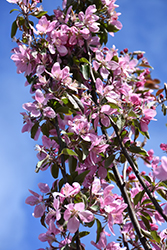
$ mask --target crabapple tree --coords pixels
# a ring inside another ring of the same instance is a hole
[[[164,115],[166,114],[167,87],[164,83],[164,88],[158,89],[159,80],[151,78],[151,67],[141,51],[129,52],[127,48],[119,52],[114,45],[110,48],[106,47],[109,35],[114,37],[114,33],[120,30],[122,25],[118,18],[120,13],[116,12],[117,7],[116,0],[64,0],[61,7],[54,10],[51,16],[40,5],[43,0],[6,0],[17,5],[11,12],[16,11],[17,15],[12,25],[11,36],[18,45],[13,49],[11,59],[15,62],[18,74],[23,73],[26,79],[25,85],[30,87],[32,102],[23,103],[23,124],[22,132],[29,132],[32,139],[36,141],[40,138],[41,144],[36,146],[38,160],[35,171],[50,171],[53,178],[53,183],[38,183],[39,194],[29,189],[31,195],[26,199],[26,203],[34,207],[33,217],[39,218],[43,228],[38,240],[49,243],[47,249],[51,250],[55,249],[66,250],[74,249],[83,250],[87,248],[85,238],[88,234],[92,233],[91,227],[95,228],[96,236],[90,243],[96,248],[103,250],[124,250],[135,249],[156,250],[167,249],[167,231],[159,228],[159,224],[167,222],[167,156],[160,158],[154,155],[153,149],[146,151],[144,147],[149,137],[149,124],[151,120],[155,120],[157,106],[161,104]],[[145,165],[150,167],[150,173],[141,172],[139,164],[139,158]],[[110,234],[115,235],[114,228],[117,224],[120,229],[120,235],[115,236],[115,241],[111,241]],[[163,151],[167,153],[167,145],[163,142],[160,146]]]

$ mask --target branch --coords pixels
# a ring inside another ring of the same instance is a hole
[[[135,212],[133,208],[129,197],[127,191],[125,184],[126,183],[122,181],[120,174],[116,165],[114,164],[112,168],[114,174],[117,182],[117,184],[122,194],[124,201],[128,206],[127,208],[128,212],[130,218],[134,228],[139,238],[139,239],[145,250],[150,250],[152,249],[147,241],[147,240],[143,235],[141,231],[141,228],[137,218]]]
[[[121,138],[119,134],[119,131],[117,126],[110,116],[108,116],[113,127],[119,142],[121,148],[123,153],[133,170],[133,171],[135,174],[140,183],[147,194],[154,205],[156,209],[159,213],[164,219],[166,221],[167,221],[167,217],[163,212],[162,208],[161,207],[155,198],[152,194],[143,180],[138,169],[135,165],[127,151],[126,148],[123,143]]]

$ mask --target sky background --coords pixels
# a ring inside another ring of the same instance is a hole
[[[25,199],[29,195],[28,188],[38,192],[37,184],[40,182],[46,182],[51,185],[52,181],[49,171],[41,172],[36,174],[34,170],[37,162],[36,153],[34,149],[36,143],[31,139],[28,133],[21,134],[22,124],[22,117],[19,113],[23,111],[22,104],[32,100],[28,88],[24,87],[25,79],[23,75],[17,75],[15,65],[10,59],[11,53],[11,49],[16,46],[10,37],[11,24],[14,20],[16,16],[16,12],[9,14],[10,10],[16,7],[4,0],[0,0],[0,21],[1,25],[0,44],[0,74],[1,86],[0,111],[0,174],[0,250],[18,250],[22,249],[27,250],[35,250],[46,245],[38,241],[38,235],[46,230],[40,225],[39,220],[32,217],[33,207],[25,205]],[[119,19],[123,25],[122,30],[117,33],[114,38],[109,38],[108,47],[110,47],[114,44],[120,51],[127,47],[131,51],[137,50],[146,51],[145,55],[150,63],[154,68],[152,75],[153,78],[160,78],[162,88],[167,79],[167,0],[117,0],[117,3],[120,7],[116,10],[122,13]],[[167,118],[160,112],[157,116],[158,121],[154,121],[149,125],[151,138],[148,142],[146,149],[153,148],[156,155],[163,155],[159,148],[160,142],[167,143],[167,128],[165,125],[167,122]],[[61,1],[53,0],[44,0],[43,7],[51,14],[53,9],[60,5],[61,7]],[[143,171],[146,167],[142,166]]]

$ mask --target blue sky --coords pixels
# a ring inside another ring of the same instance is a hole
[[[44,182],[53,183],[49,171],[42,172],[37,175],[34,170],[37,160],[34,148],[36,143],[32,140],[27,133],[21,134],[22,122],[22,118],[20,114],[22,111],[22,104],[31,100],[31,96],[29,93],[29,89],[24,87],[25,80],[23,75],[17,75],[15,64],[10,60],[11,50],[16,44],[11,41],[10,34],[11,24],[16,15],[15,13],[9,14],[10,10],[15,7],[4,0],[0,0],[0,7],[1,11],[0,18],[1,27],[0,46],[0,53],[1,57],[0,64],[1,88],[0,110],[1,116],[1,123],[0,136],[1,140],[0,147],[0,166],[1,170],[0,179],[0,208],[1,206],[0,221],[1,225],[0,230],[0,249],[7,250],[21,250],[19,249],[30,250],[37,249],[46,245],[38,241],[38,235],[44,231],[37,219],[33,218],[31,215],[33,208],[25,204],[25,198],[29,195],[28,188],[34,190],[38,191],[37,182]],[[113,44],[120,50],[127,48],[131,51],[137,50],[146,51],[145,55],[154,69],[152,76],[160,79],[162,84],[167,81],[167,17],[166,13],[167,9],[167,4],[166,0],[142,0],[138,1],[128,0],[116,0],[119,5],[118,11],[122,13],[120,20],[123,25],[122,30],[117,33],[114,38],[109,38],[108,47],[112,47]],[[167,143],[167,127],[165,126],[167,119],[161,113],[157,116],[158,122],[153,121],[150,125],[150,139],[146,149],[153,148],[156,155],[162,154],[158,146],[162,142]],[[51,12],[62,1],[51,0],[44,0],[43,8]]]

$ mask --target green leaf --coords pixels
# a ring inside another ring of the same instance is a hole
[[[155,241],[159,244],[161,240],[161,239],[157,232],[155,231],[151,231],[151,235]]]
[[[107,29],[108,32],[113,32],[115,33],[120,30],[116,28],[117,27],[111,24],[106,23],[104,24],[106,29]]]
[[[11,33],[11,37],[12,39],[15,35],[17,31],[18,25],[17,27],[16,19],[12,24]]]
[[[85,223],[84,226],[91,227],[94,225],[95,220],[92,221],[88,223]]]
[[[111,155],[107,158],[105,160],[105,168],[108,168],[112,163],[115,158],[115,155],[113,154]]]
[[[149,182],[151,185],[152,182],[151,178],[149,176],[145,175],[142,177]]]
[[[64,178],[60,179],[59,184],[58,182],[59,188],[59,193],[64,183],[64,179],[62,179]]]
[[[96,241],[96,245],[98,242],[100,237],[100,233],[101,233],[103,229],[102,228],[101,222],[97,219],[96,218],[97,228],[97,232]]]
[[[108,171],[107,176],[108,179],[115,182],[116,183],[115,177],[113,173]]]
[[[70,115],[74,113],[70,110],[70,107],[69,109],[66,105],[66,107],[62,106],[60,108],[59,106],[56,110],[57,113],[61,113],[63,114]]]
[[[144,236],[150,239],[153,239],[150,232],[146,230],[145,230],[142,228],[141,227],[141,231]]]
[[[96,212],[101,208],[97,205],[93,205],[89,208],[92,210]]]
[[[137,119],[138,116],[135,112],[131,110],[128,114],[128,116],[132,117],[136,117]]]
[[[41,11],[36,14],[34,12],[32,15],[38,18],[39,18],[45,15],[46,13],[47,15],[47,11]]]
[[[58,177],[59,172],[59,168],[58,164],[54,163],[53,165],[52,163],[51,169],[51,173],[53,177],[53,178],[57,179]]]
[[[150,226],[149,221],[146,217],[142,216],[140,216],[147,229],[150,231]]]
[[[81,66],[81,71],[83,76],[85,80],[88,80],[90,76],[90,68],[89,64],[84,64],[82,65]]]
[[[119,110],[119,106],[117,104],[113,103],[109,103],[109,104],[112,109],[116,109]]]
[[[84,106],[80,99],[76,96],[72,94],[73,99],[75,100],[78,105],[79,109],[84,113]]]
[[[45,134],[48,138],[49,136],[49,131],[51,128],[50,129],[50,124],[46,122],[47,123],[43,123],[41,126],[41,130],[44,136]]]
[[[63,96],[61,99],[65,105],[68,103],[68,98]]]
[[[139,154],[144,156],[148,156],[148,155],[147,151],[140,147],[136,146],[132,144],[132,146],[131,144],[128,150],[130,151],[130,152]]]
[[[120,131],[121,131],[125,124],[125,120],[126,121],[123,115],[118,115],[118,117],[116,123],[117,126]]]
[[[77,159],[72,156],[71,155],[68,159],[69,167],[70,174],[73,174],[71,173],[75,172],[77,164]]]
[[[40,221],[42,226],[43,225],[46,229],[47,227],[45,223],[45,213],[44,213],[41,218]]]
[[[69,94],[67,92],[66,95],[71,104],[72,104],[73,108],[79,110],[80,108],[78,104],[75,99],[77,98],[72,98],[74,97]]]
[[[162,106],[162,110],[164,117],[166,114],[166,110],[167,108],[163,102]]]
[[[79,233],[79,238],[85,237],[86,236],[90,234],[91,233],[87,231],[83,231]]]
[[[83,63],[90,64],[88,60],[86,58],[82,57],[79,61],[81,62],[79,63]]]
[[[61,151],[60,156],[62,154],[72,156],[78,156],[77,153],[70,149],[66,148],[65,148]]]
[[[142,203],[140,204],[142,205],[147,204],[151,204],[152,203],[150,199],[144,199]]]
[[[12,9],[10,12],[10,14],[15,11],[19,11],[19,9]]]
[[[139,201],[140,203],[142,199],[145,192],[145,190],[142,190],[144,191],[140,191],[139,194],[138,192],[134,198],[134,205],[137,205]]]
[[[167,200],[167,191],[166,191],[162,189],[157,189],[157,193],[163,198],[166,200]]]
[[[167,181],[164,181],[160,182],[159,186],[163,186],[167,188]]]
[[[37,132],[39,125],[39,124],[40,123],[36,122],[31,129],[31,137],[33,140]]]
[[[40,168],[43,166],[43,168],[45,164],[46,166],[48,163],[49,155],[47,155],[44,159],[38,162],[36,166],[35,172],[38,173]]]
[[[151,216],[147,213],[141,210],[141,214],[150,222],[152,222],[152,220]]]
[[[91,170],[87,170],[77,176],[74,180],[74,182],[79,182],[77,183],[82,184],[86,176],[90,171]]]

